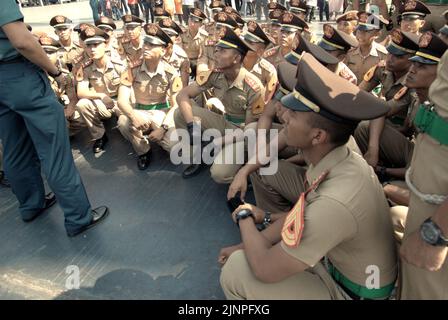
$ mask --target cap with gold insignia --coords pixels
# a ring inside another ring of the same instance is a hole
[[[236,11],[233,7],[227,6],[223,8],[223,12],[227,13],[229,15],[236,21],[239,27],[239,28],[243,28],[246,22],[243,20],[238,11]]]
[[[336,23],[338,23],[344,21],[358,21],[358,11],[356,10],[350,10],[352,11],[348,11],[341,15],[336,18]]]
[[[389,44],[386,49],[391,54],[396,56],[400,56],[408,54],[415,54],[419,47],[418,45],[419,41],[419,36],[413,33],[408,32],[404,32],[397,28],[391,31],[390,36],[391,36],[391,40]]]
[[[144,26],[144,29],[146,34],[143,39],[144,42],[147,43],[154,45],[164,46],[165,47],[172,43],[172,41],[169,35],[164,31],[162,29],[160,26],[154,23],[149,23]]]
[[[164,32],[170,36],[178,36],[178,35],[183,33],[183,31],[179,25],[174,21],[170,18],[166,18],[166,17],[160,20],[159,20],[158,24]]]
[[[388,25],[389,21],[380,15],[376,15],[368,12],[360,11],[357,15],[359,20],[358,21],[358,25],[357,30],[368,31],[375,30],[379,30],[383,28],[383,26]]]
[[[285,60],[295,65],[297,65],[301,55],[304,51],[309,53],[325,66],[330,65],[334,65],[339,62],[338,58],[330,54],[319,46],[312,43],[307,40],[301,35],[299,33],[299,42],[297,47],[292,51],[285,56]]]
[[[247,23],[247,30],[245,34],[244,35],[244,39],[249,42],[262,43],[266,44],[264,45],[268,45],[273,42],[272,41],[270,37],[265,33],[259,24],[252,20]]]
[[[222,11],[225,6],[225,5],[222,1],[218,0],[214,0],[210,3],[209,7],[212,12],[212,14],[217,12]]]
[[[214,20],[216,23],[216,25],[221,26],[228,27],[232,29],[238,28],[238,25],[234,18],[228,14],[224,12],[220,12],[216,14],[215,13]]]
[[[286,12],[287,12],[286,10],[276,9],[269,13],[269,18],[272,25],[276,25],[280,26],[280,19],[282,15]]]
[[[163,8],[161,7],[155,7],[154,10],[154,22],[157,22],[162,19],[166,17],[170,18],[171,17],[170,13]]]
[[[328,51],[333,51],[338,50],[347,51],[353,47],[358,47],[358,42],[356,38],[342,31],[338,30],[334,28],[329,24],[324,24],[323,29],[324,33],[320,42],[319,41],[319,46]]]
[[[268,6],[268,9],[269,13],[277,9],[279,9],[283,11],[287,11],[287,8],[278,2],[269,2],[267,6]]]
[[[122,16],[122,20],[126,26],[141,26],[144,22],[143,20],[136,16],[127,14]]]
[[[111,31],[116,30],[116,25],[113,19],[110,18],[105,16],[101,16],[98,20],[95,21],[95,26],[96,26],[101,29]]]
[[[448,36],[448,10],[447,10],[445,11],[444,11],[442,15],[445,19],[446,23],[445,24],[439,31],[441,33],[446,36]]]
[[[82,33],[78,36],[86,45],[105,42],[109,39],[109,35],[101,29],[91,25],[88,25],[85,29],[80,32]]]
[[[223,32],[220,39],[216,45],[217,46],[223,48],[230,49],[234,49],[240,52],[241,54],[246,55],[246,54],[249,50],[253,50],[251,47],[230,28],[226,27]]]
[[[191,19],[196,22],[201,22],[207,18],[207,17],[204,12],[203,12],[198,8],[190,8],[189,11],[190,19]]]
[[[56,52],[58,49],[62,47],[62,46],[59,41],[45,34],[39,37],[38,40],[40,44],[45,51],[45,52],[50,53]]]
[[[305,1],[299,0],[291,0],[290,2],[289,0],[290,12],[301,13],[305,13],[307,10],[307,6]]]
[[[308,29],[308,25],[305,21],[294,14],[289,12],[285,12],[280,18],[281,30],[284,30],[290,32],[302,31],[304,29]]]
[[[73,30],[78,33],[78,36],[86,27],[90,26],[94,26],[93,25],[86,23],[81,23],[77,25],[76,25]]]
[[[432,13],[429,9],[423,2],[414,0],[409,0],[405,2],[405,3],[403,11],[401,13],[401,17],[404,19],[408,19],[412,20],[417,19],[422,19],[427,15]]]
[[[362,120],[375,119],[387,113],[388,109],[386,102],[365,91],[326,68],[321,64],[310,54],[304,53],[298,64],[297,73],[297,81],[292,93],[287,95],[280,100],[285,107],[298,112],[314,112],[326,118],[339,123],[345,123],[354,125]]]
[[[56,15],[58,16],[54,16],[50,21],[50,26],[51,26],[56,29],[61,28],[70,28],[72,24],[72,21],[66,17],[61,15]]]
[[[297,66],[292,64],[288,62],[282,61],[277,67],[277,73],[279,85],[278,84],[277,90],[273,98],[278,101],[286,95],[292,92],[294,88],[296,81]]]
[[[411,58],[409,60],[420,63],[425,64],[438,64],[438,63],[445,52],[448,48],[448,44],[444,42],[441,38],[434,33],[427,31],[420,37],[418,50],[415,55]]]
[[[81,31],[80,35],[80,39],[87,45],[91,44],[95,44],[105,42],[109,39],[109,35],[104,31],[97,27],[90,25],[88,25],[85,29]]]

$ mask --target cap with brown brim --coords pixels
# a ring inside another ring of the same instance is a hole
[[[342,31],[338,30],[334,28],[329,24],[324,24],[323,26],[324,32],[323,36],[320,42],[319,41],[319,46],[328,51],[333,51],[338,50],[347,51],[353,47],[357,47],[359,44],[356,38]]]
[[[248,44],[241,38],[230,28],[226,27],[222,32],[221,37],[216,46],[223,48],[230,49],[234,49],[240,52],[241,54],[246,55],[246,53],[250,50],[254,51],[253,50],[249,44]]]

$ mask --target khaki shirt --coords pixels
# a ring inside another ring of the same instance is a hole
[[[197,64],[197,69],[198,71],[202,71],[213,70],[214,68],[214,55],[215,47],[218,41],[216,37],[213,35],[209,35],[205,40],[202,46],[201,50],[201,54],[198,59]]]
[[[345,60],[346,65],[351,69],[356,76],[359,84],[362,80],[364,76],[373,66],[377,65],[380,61],[385,59],[387,54],[387,50],[381,45],[373,41],[370,53],[365,57],[363,57],[360,51],[359,47],[350,50],[347,54]]]
[[[301,240],[297,247],[290,247],[282,240],[281,245],[287,254],[310,266],[315,266],[325,255],[335,267],[348,279],[362,286],[366,286],[366,281],[370,274],[366,272],[369,266],[378,266],[380,273],[379,281],[381,287],[390,284],[395,281],[397,274],[397,259],[389,208],[381,185],[378,181],[373,170],[364,160],[361,156],[351,151],[344,145],[333,150],[329,153],[315,166],[311,165],[306,173],[307,181],[310,186],[324,171],[329,170],[328,176],[320,183],[316,189],[308,194],[305,202],[304,227]]]
[[[266,98],[268,98],[272,95],[276,88],[277,82],[278,84],[277,72],[274,66],[264,58],[260,58],[250,71],[254,75],[259,79],[266,90]]]
[[[120,55],[122,51],[124,55],[131,61],[136,61],[140,59],[143,55],[143,41],[141,37],[138,47],[134,47],[131,41],[130,40],[123,37],[124,38],[120,38],[119,42],[121,45],[122,49],[119,49]]]
[[[265,51],[263,57],[275,67],[277,67],[281,62],[286,61],[284,57],[281,52],[281,47],[279,46],[277,46]]]
[[[81,82],[86,82],[98,93],[104,93],[111,97],[115,97],[118,93],[118,89],[120,84],[122,75],[126,72],[126,65],[122,61],[118,60],[108,59],[107,65],[105,70],[99,70],[93,61],[90,61],[87,65],[80,68],[77,74],[77,81],[83,83]]]
[[[194,37],[191,35],[189,31],[185,32],[186,33],[181,34],[182,46],[190,60],[197,60],[201,54],[201,49],[204,43],[208,36],[208,34],[202,27]]]
[[[145,63],[133,69],[132,70],[132,81],[126,82],[122,81],[121,84],[127,86],[131,83],[133,88],[136,102],[145,105],[149,105],[162,103],[170,101],[171,97],[183,87],[177,71],[168,63],[162,60],[157,66],[157,70],[153,73],[149,72]]]
[[[225,113],[230,116],[242,119],[246,119],[246,112],[250,111],[254,114],[258,114],[259,110],[264,107],[264,88],[258,78],[243,67],[241,67],[238,75],[232,84],[229,84],[222,72],[212,72],[201,86],[196,78],[196,83],[199,87],[202,93],[210,89],[212,96],[218,98],[223,104],[225,108]]]
[[[63,65],[72,65],[72,66],[77,63],[74,62],[84,53],[84,50],[78,42],[72,41],[71,45],[68,47],[63,47],[59,48],[57,52]]]
[[[397,107],[401,111],[389,119],[398,127],[402,126],[408,113],[408,109],[412,101],[411,92],[407,87],[405,87],[406,74],[400,78],[395,80],[393,73],[385,69],[385,64],[382,62],[373,67],[365,74],[363,79],[359,86],[360,88],[369,92],[382,83],[381,95],[387,102],[390,107],[396,109]]]
[[[174,44],[173,46],[173,50],[171,55],[168,59],[165,55],[162,59],[167,62],[180,74],[184,72],[188,74],[190,73],[190,62],[186,53],[179,45]]]

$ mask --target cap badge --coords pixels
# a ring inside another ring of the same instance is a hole
[[[419,43],[419,47],[424,48],[428,47],[432,39],[432,36],[430,32],[425,32],[421,37]]]

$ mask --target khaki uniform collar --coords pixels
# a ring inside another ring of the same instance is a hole
[[[243,87],[246,74],[248,72],[242,65],[241,67],[238,75],[231,85],[230,84],[229,89],[233,87],[235,87],[239,89],[244,90],[244,88]]]
[[[114,65],[110,59],[107,60],[107,61],[105,70],[107,71],[111,69],[114,69]],[[103,74],[106,72],[104,70],[100,70],[94,62],[93,65],[94,71],[96,71]]]
[[[378,51],[377,48],[378,46],[375,41],[373,41],[371,47],[370,51],[368,56],[379,57]],[[355,50],[355,54],[362,56],[361,52],[359,47],[358,46]]]
[[[163,77],[165,77],[165,70],[163,65],[163,61],[159,61],[156,71],[153,73],[150,72],[147,67],[145,62],[143,62],[141,70],[145,72],[148,76],[152,78],[158,74],[162,76]]]
[[[310,165],[306,173],[307,180],[310,186],[324,171],[329,170],[331,174],[331,169],[344,160],[350,155],[350,151],[346,145],[344,145],[336,148],[331,151],[322,159],[319,162],[316,166]]]

